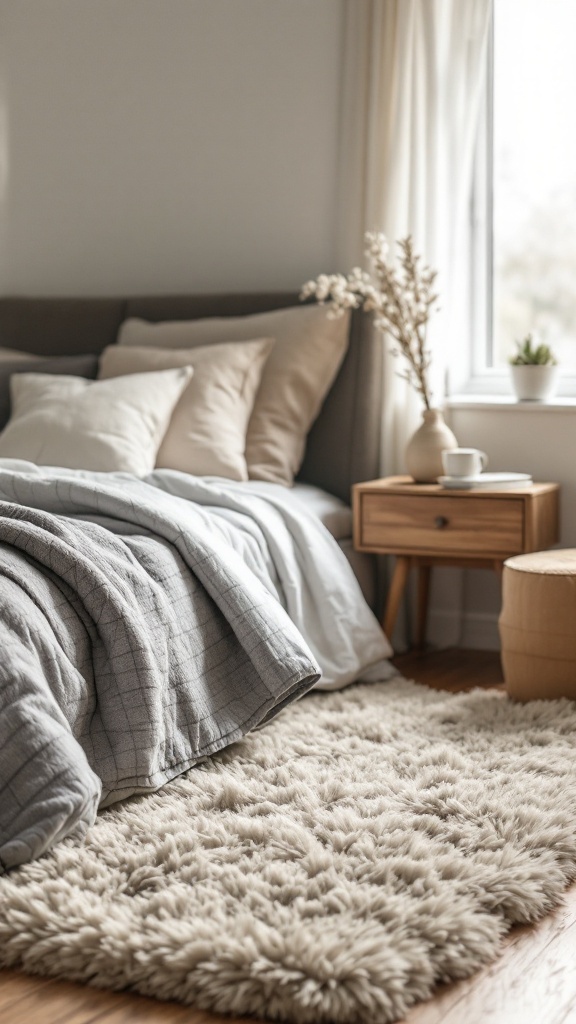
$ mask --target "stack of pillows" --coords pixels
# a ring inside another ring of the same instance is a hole
[[[291,485],[303,459],[307,434],[341,365],[348,343],[349,315],[331,320],[322,306],[310,305],[239,317],[153,323],[131,317],[122,324],[116,344],[105,349],[101,356],[74,356],[40,360],[32,356],[0,349],[0,425],[6,424],[0,435],[0,458],[19,458],[41,465],[109,472],[119,470],[143,477],[155,467],[173,469],[200,476],[216,476],[236,480],[256,479]]]

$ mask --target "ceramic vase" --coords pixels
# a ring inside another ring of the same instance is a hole
[[[443,474],[442,457],[442,451],[458,447],[458,443],[455,436],[445,422],[441,410],[437,409],[424,410],[423,417],[423,422],[410,439],[407,446],[405,456],[406,469],[417,483],[435,483],[438,477]]]

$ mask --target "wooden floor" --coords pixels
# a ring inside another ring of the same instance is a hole
[[[433,999],[414,1007],[404,1024],[576,1024],[576,886],[567,892],[563,906],[535,926],[516,928],[505,939],[500,957],[471,979],[439,988]],[[231,1024],[232,1018],[218,1016],[171,1003],[163,1003],[126,993],[110,993],[70,983],[37,978],[14,972],[0,972],[0,1024],[171,1024]],[[401,655],[395,662],[404,675],[439,689],[460,690],[477,686],[502,687],[499,657],[488,652],[450,651]],[[246,1022],[248,1018],[233,1018]]]

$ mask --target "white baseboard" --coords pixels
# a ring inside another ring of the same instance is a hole
[[[499,651],[501,647],[498,626],[498,614],[476,613],[464,616],[463,636],[461,646],[468,648],[475,649]]]
[[[470,613],[463,616],[453,610],[430,610],[428,618],[427,641],[435,646],[440,647],[458,646],[471,649],[500,651],[500,644],[498,628],[498,615],[494,613]]]
[[[426,638],[428,643],[440,648],[456,646],[461,646],[461,617],[452,610],[436,610],[430,609],[428,613]]]

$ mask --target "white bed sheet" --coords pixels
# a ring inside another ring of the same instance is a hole
[[[295,499],[297,503],[302,505],[310,513],[319,519],[336,541],[346,540],[352,536],[352,509],[340,499],[317,487],[309,484],[296,482],[291,489],[283,488],[285,500],[289,503]]]
[[[364,598],[371,608],[375,606],[376,592],[375,557],[354,550],[352,538],[352,509],[340,499],[313,485],[296,482],[292,489],[283,488],[284,500],[293,504],[300,505],[309,513],[316,517],[336,540],[347,559],[360,585]]]

